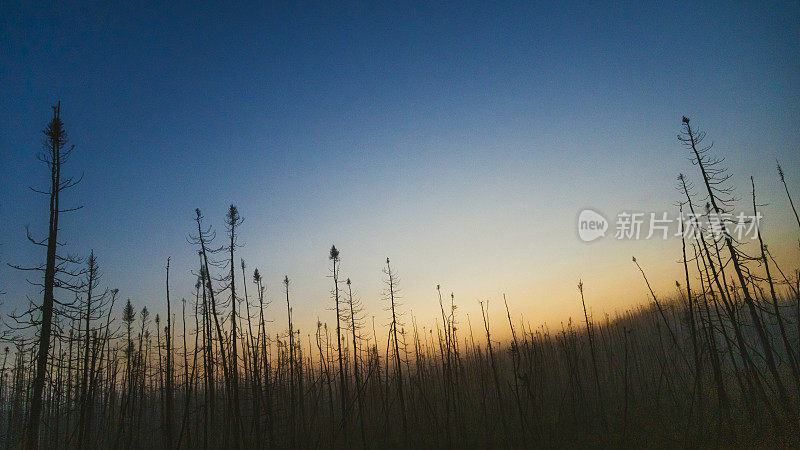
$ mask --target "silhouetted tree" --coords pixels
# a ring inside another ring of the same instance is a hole
[[[353,352],[353,357],[355,389],[359,411],[359,422],[362,447],[366,447],[366,442],[364,410],[364,404],[361,385],[361,378],[359,370],[359,361],[360,355],[358,341],[358,331],[360,327],[360,317],[357,315],[361,313],[360,305],[353,295],[351,281],[348,277],[346,283],[348,290],[348,297],[347,302],[350,314],[350,327],[352,332]]]
[[[348,430],[348,419],[347,406],[348,402],[347,387],[347,382],[344,369],[342,349],[341,320],[340,304],[338,282],[338,274],[339,252],[334,245],[332,246],[329,253],[329,258],[332,262],[332,277],[334,282],[334,286],[332,293],[335,302],[337,347],[340,383],[340,399],[342,419],[342,426],[343,436],[346,442],[349,437]]]
[[[388,299],[390,300],[391,320],[391,325],[390,332],[394,347],[395,369],[398,394],[398,399],[400,403],[404,441],[408,445],[408,426],[403,383],[402,369],[400,357],[398,338],[398,330],[397,295],[396,277],[391,268],[389,258],[386,258],[386,268],[384,272],[387,276],[386,282]]]
[[[50,197],[48,238],[41,240],[35,240],[28,233],[28,239],[34,244],[46,247],[46,261],[44,266],[26,269],[44,271],[43,294],[42,304],[36,308],[42,315],[34,321],[39,324],[38,348],[24,446],[29,449],[37,448],[39,444],[39,434],[42,410],[42,398],[45,386],[47,365],[53,330],[54,302],[54,291],[55,287],[78,288],[75,284],[58,277],[59,273],[78,277],[82,272],[72,272],[66,267],[70,264],[80,262],[76,257],[57,255],[59,223],[60,214],[78,209],[81,207],[65,209],[61,208],[61,193],[66,190],[75,186],[80,180],[62,176],[62,167],[69,159],[75,146],[67,147],[67,134],[60,116],[60,101],[53,109],[53,117],[44,131],[46,138],[44,145],[46,149],[36,157],[49,168],[50,182],[47,190],[30,189]]]
[[[235,286],[235,267],[234,252],[237,245],[236,227],[240,225],[243,221],[239,214],[237,207],[231,204],[226,217],[227,230],[230,241],[228,248],[230,258],[228,262],[229,272],[228,279],[231,296],[230,300],[232,309],[231,316],[231,374],[230,378],[233,397],[233,418],[235,426],[234,441],[235,447],[238,448],[241,437],[241,431],[242,427],[238,377],[238,353],[236,324],[237,318],[236,306],[237,300]]]
[[[166,268],[166,294],[167,316],[167,323],[165,333],[166,346],[165,379],[165,414],[164,412],[165,422],[166,447],[172,446],[173,438],[173,383],[172,340],[171,312],[169,282],[170,257],[168,257]]]

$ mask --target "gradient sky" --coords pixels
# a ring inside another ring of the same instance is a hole
[[[774,168],[780,159],[796,199],[800,197],[800,12],[798,3],[671,2],[667,6],[634,2],[573,4],[522,2],[445,2],[340,4],[300,2],[294,6],[122,2],[38,4],[5,0],[0,6],[0,285],[3,313],[22,308],[26,294],[37,300],[40,294],[4,263],[35,265],[44,261],[44,251],[25,242],[25,224],[42,236],[47,226],[47,199],[27,189],[48,182],[46,168],[35,160],[54,102],[62,101],[62,117],[76,151],[64,172],[85,178],[62,202],[85,207],[63,218],[61,236],[70,251],[86,255],[94,248],[107,285],[136,304],[162,313],[164,264],[172,256],[172,298],[191,297],[196,256],[187,239],[194,229],[194,208],[200,208],[223,240],[226,206],[235,202],[244,217],[239,255],[265,275],[275,328],[285,327],[279,283],[285,273],[291,278],[295,316],[304,336],[317,320],[332,322],[328,250],[333,243],[341,250],[343,277],[350,276],[366,310],[379,326],[389,321],[381,295],[384,259],[389,256],[400,277],[405,309],[429,327],[438,313],[435,285],[455,294],[463,322],[480,320],[478,301],[490,299],[493,320],[503,320],[502,294],[507,293],[512,314],[554,326],[579,312],[578,279],[584,279],[588,303],[596,315],[647,301],[647,289],[629,257],[637,255],[658,292],[669,297],[682,273],[679,240],[580,242],[575,229],[579,210],[590,206],[611,218],[621,211],[676,211],[675,176],[681,171],[697,182],[699,174],[676,139],[684,114],[707,133],[732,171],[739,197],[749,198],[749,175],[755,176],[765,216],[764,234],[774,253],[797,268],[796,230]]]

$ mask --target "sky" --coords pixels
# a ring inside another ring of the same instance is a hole
[[[303,335],[313,332],[317,319],[333,324],[329,248],[334,243],[341,252],[341,278],[350,277],[367,319],[382,328],[388,321],[383,270],[387,256],[398,276],[405,324],[410,328],[412,311],[420,327],[431,327],[439,313],[436,285],[455,296],[462,327],[480,324],[480,302],[488,302],[496,333],[502,337],[505,293],[512,315],[534,325],[546,322],[552,327],[582,314],[576,284],[583,279],[587,304],[596,317],[648,302],[648,290],[630,257],[637,256],[659,296],[675,295],[674,281],[683,279],[679,239],[614,240],[614,216],[624,211],[677,213],[676,175],[683,172],[699,186],[699,172],[677,140],[683,115],[704,131],[732,173],[741,211],[747,212],[751,174],[755,179],[764,218],[762,232],[773,253],[788,267],[798,267],[797,230],[774,165],[780,160],[795,199],[800,198],[800,9],[799,3],[595,2],[295,2],[291,5],[269,4],[154,2],[39,3],[6,1],[0,4],[0,287],[1,313],[19,310],[41,295],[10,264],[35,265],[44,261],[44,251],[25,241],[25,225],[42,237],[47,229],[48,200],[28,187],[46,187],[48,170],[36,160],[53,104],[59,101],[74,154],[64,172],[84,179],[63,197],[63,205],[84,207],[63,217],[60,237],[70,253],[97,255],[103,286],[119,289],[121,298],[164,314],[164,267],[171,256],[171,297],[192,299],[197,256],[188,239],[195,231],[194,210],[199,207],[223,244],[226,207],[236,203],[243,217],[237,255],[264,275],[274,328],[286,328],[281,279],[288,274],[295,321]],[[578,239],[577,218],[583,208],[593,208],[611,221],[609,235],[589,244]]]

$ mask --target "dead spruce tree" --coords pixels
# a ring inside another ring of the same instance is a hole
[[[352,332],[353,354],[353,371],[354,377],[356,398],[359,411],[359,419],[360,435],[362,443],[362,447],[366,448],[367,444],[365,431],[364,402],[361,381],[359,362],[360,355],[359,346],[360,337],[358,335],[359,331],[362,326],[362,308],[359,301],[354,297],[350,278],[347,278],[346,283],[348,291],[347,305],[349,309],[350,319],[349,326]]]
[[[231,351],[230,378],[233,406],[233,419],[235,427],[234,433],[240,437],[242,429],[241,412],[239,393],[238,372],[237,325],[237,314],[236,309],[237,299],[235,287],[235,264],[234,253],[237,246],[236,229],[243,221],[239,214],[237,207],[231,203],[226,218],[226,223],[229,240],[229,245],[227,249],[230,257],[227,263],[228,264],[229,272],[225,279],[229,283],[228,287],[231,293],[230,299],[231,309]],[[238,436],[235,440],[238,448]]]
[[[247,275],[246,270],[247,266],[245,260],[241,257],[240,264],[242,272],[242,283],[244,290],[245,313],[247,318],[247,330],[246,338],[243,343],[248,361],[245,361],[245,373],[249,373],[249,381],[253,411],[252,411],[250,424],[251,430],[255,430],[257,442],[263,442],[263,437],[261,433],[261,428],[258,422],[261,416],[262,402],[262,396],[260,380],[259,353],[257,347],[257,339],[253,332],[251,306],[247,289]]]
[[[49,221],[48,236],[40,240],[33,238],[28,231],[27,238],[31,243],[46,248],[45,264],[33,267],[10,266],[20,270],[44,272],[43,282],[30,282],[42,288],[43,297],[41,305],[32,305],[23,315],[29,316],[28,324],[34,327],[38,326],[38,342],[27,421],[23,446],[29,449],[38,448],[48,361],[50,353],[54,322],[55,299],[54,292],[56,288],[77,291],[81,289],[81,283],[78,279],[84,274],[84,270],[72,268],[81,261],[78,257],[58,255],[57,249],[61,244],[58,240],[60,214],[80,209],[80,207],[63,209],[61,205],[61,193],[77,185],[81,180],[62,176],[62,168],[71,156],[74,146],[67,146],[68,141],[66,130],[60,116],[60,102],[53,108],[53,117],[45,129],[44,151],[37,155],[37,159],[48,167],[49,175],[49,183],[47,188],[43,190],[30,187],[33,191],[49,197]],[[22,316],[11,316],[19,323]],[[63,305],[69,302],[58,302]]]
[[[332,296],[335,302],[336,324],[337,348],[340,384],[340,400],[342,420],[342,429],[343,437],[347,443],[349,437],[348,428],[348,410],[347,406],[348,402],[347,386],[347,382],[344,368],[342,346],[340,301],[338,283],[338,274],[339,252],[333,244],[329,253],[329,258],[332,262],[332,276],[334,284],[332,291]]]
[[[389,307],[391,311],[390,339],[393,344],[394,350],[395,370],[398,398],[400,405],[403,428],[403,435],[404,443],[408,446],[408,423],[407,423],[405,399],[403,385],[402,367],[399,348],[398,334],[399,316],[397,312],[398,306],[397,285],[396,274],[392,272],[389,258],[387,258],[384,272],[387,277],[385,281],[386,287],[386,295],[390,303]]]
[[[781,165],[778,162],[777,169],[779,176],[781,182],[784,187],[791,209],[796,219],[799,229],[800,227],[800,215],[798,215],[798,211],[794,204],[793,200],[790,194]]]
[[[171,447],[173,440],[173,390],[172,347],[172,330],[169,281],[170,257],[168,257],[166,268],[166,289],[167,322],[165,334],[166,345],[165,372],[165,411],[164,415],[165,423],[164,425],[165,429],[166,447]],[[188,384],[188,377],[186,381]]]
[[[86,264],[85,299],[77,304],[82,316],[81,318],[84,324],[83,335],[84,346],[83,351],[83,371],[80,392],[80,409],[78,427],[78,446],[85,447],[89,445],[88,441],[91,430],[91,423],[93,416],[92,408],[95,393],[92,387],[96,379],[96,368],[98,336],[108,329],[102,325],[98,328],[93,327],[92,322],[102,318],[106,313],[109,301],[114,299],[114,296],[108,297],[109,292],[108,288],[98,294],[98,284],[101,277],[95,256],[92,250]],[[91,342],[93,337],[95,342]]]
[[[270,369],[267,347],[267,334],[265,324],[265,318],[264,309],[268,304],[265,299],[265,288],[262,277],[256,268],[253,274],[253,280],[257,288],[259,303],[259,333],[258,342],[260,349],[264,388],[264,408],[266,409],[267,421],[267,432],[270,446],[274,446],[275,441],[273,420],[272,403],[272,389],[270,384],[271,368]],[[284,280],[288,280],[288,275]]]
[[[606,420],[606,415],[598,369],[593,332],[593,323],[588,319],[588,315],[584,297],[584,286],[581,279],[579,282],[577,286],[580,293],[583,311],[585,316],[587,336],[590,346],[590,352],[592,363],[594,378],[600,409],[600,417],[602,425],[606,435],[608,435],[608,426]]]
[[[126,342],[124,348],[124,353],[126,360],[125,371],[123,377],[123,383],[119,416],[114,446],[116,448],[120,439],[125,429],[125,424],[126,420],[132,420],[132,399],[134,388],[134,345],[132,334],[132,328],[136,318],[136,314],[129,298],[126,303],[123,309],[122,316],[122,320],[125,324],[126,334]]]
[[[704,399],[702,387],[702,368],[695,321],[695,308],[692,295],[686,249],[686,241],[683,228],[685,224],[683,220],[684,215],[683,208],[684,202],[679,202],[680,229],[682,249],[682,262],[684,270],[686,289],[686,304],[688,320],[690,328],[694,364],[693,368],[694,374],[694,393],[698,398],[698,409],[701,428],[704,420]],[[679,189],[685,186],[685,181],[681,173],[678,178],[681,185]],[[676,286],[681,293],[679,282],[676,279]]]
[[[210,273],[210,266],[215,265],[219,268],[219,264],[210,262],[208,254],[220,252],[223,248],[209,248],[208,245],[212,242],[216,235],[209,227],[204,229],[202,224],[203,216],[200,210],[195,209],[198,237],[190,237],[189,242],[200,246],[201,266],[201,272],[205,277],[205,288],[210,302],[209,321],[213,318],[213,326],[216,331],[219,347],[218,351],[222,361],[222,370],[227,398],[232,399],[231,371],[230,366],[235,363],[228,360],[228,355],[225,350],[226,343],[220,323],[217,308],[216,294]],[[227,411],[225,424],[229,425],[234,413],[231,402],[227,401],[226,406]],[[239,448],[240,433],[233,433],[232,439],[235,447]],[[209,341],[208,346],[209,352],[213,347],[213,341],[211,337],[211,323],[209,323]],[[213,364],[210,364],[208,376],[213,380]],[[226,438],[231,438],[230,426],[226,426]],[[214,394],[212,388],[209,396]]]
[[[292,318],[292,309],[290,304],[289,291],[289,282],[288,275],[285,275],[283,282],[284,283],[286,303],[287,308],[289,348],[288,355],[289,381],[289,393],[290,401],[289,410],[290,432],[292,446],[296,445],[296,431],[295,420],[296,416],[295,405],[295,381],[294,370],[295,366],[294,361],[294,334]]]

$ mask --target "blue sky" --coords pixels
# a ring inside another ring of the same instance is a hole
[[[583,277],[595,311],[611,311],[647,299],[629,255],[636,254],[666,296],[679,272],[679,241],[581,243],[576,236],[574,219],[587,205],[612,216],[621,210],[674,211],[676,173],[699,176],[675,138],[683,114],[707,132],[730,167],[740,197],[749,197],[749,175],[754,175],[765,203],[765,235],[787,260],[797,262],[796,236],[774,167],[780,158],[797,199],[800,169],[800,8],[797,3],[656,4],[439,2],[341,4],[303,2],[294,6],[163,3],[102,4],[3,2],[0,13],[0,263],[41,263],[43,252],[23,242],[26,223],[39,234],[46,230],[47,202],[26,187],[47,182],[46,170],[35,159],[52,104],[59,100],[75,154],[65,171],[85,178],[63,201],[86,206],[63,221],[62,236],[71,251],[86,254],[94,248],[109,287],[120,287],[121,295],[159,312],[163,296],[163,265],[172,256],[174,298],[190,295],[195,255],[186,238],[193,231],[193,209],[199,207],[222,237],[226,205],[237,203],[244,218],[241,256],[265,274],[270,295],[277,301],[283,274],[291,277],[299,323],[331,320],[327,252],[333,242],[342,252],[342,275],[351,277],[369,314],[384,322],[381,263],[389,255],[401,276],[406,308],[431,324],[437,307],[435,285],[440,282],[474,318],[479,300],[492,299],[499,315],[502,293],[508,293],[513,312],[533,322],[557,322],[577,312],[575,283]],[[21,274],[3,266],[0,277],[4,313],[21,306],[25,295],[37,296]],[[274,308],[276,326],[282,326],[281,309]]]

